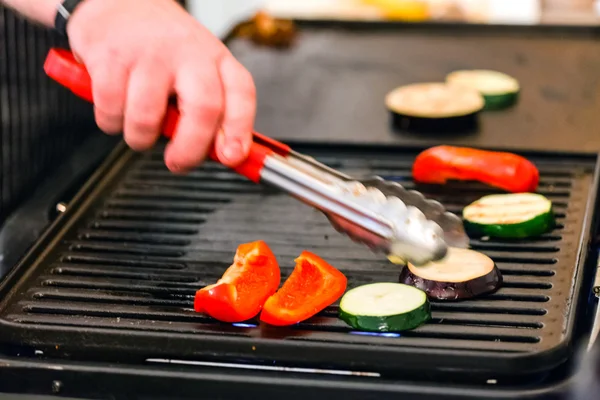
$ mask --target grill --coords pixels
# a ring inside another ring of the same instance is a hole
[[[417,329],[400,334],[369,334],[353,331],[337,318],[337,304],[330,307],[314,318],[290,328],[265,327],[252,320],[239,324],[223,324],[192,311],[193,295],[198,288],[215,282],[230,264],[237,244],[263,238],[277,255],[285,277],[292,271],[294,258],[305,248],[315,252],[347,274],[350,287],[378,281],[398,281],[399,269],[336,233],[321,214],[270,187],[258,186],[211,162],[186,177],[173,176],[164,168],[161,149],[140,156],[120,146],[115,150],[39,242],[1,284],[0,333],[4,340],[57,357],[76,359],[94,357],[113,360],[156,361],[169,358],[345,370],[383,375],[440,374],[485,379],[543,374],[569,359],[578,330],[575,322],[581,295],[587,265],[598,177],[596,158],[545,154],[527,155],[541,170],[540,192],[553,201],[558,217],[559,227],[540,238],[515,242],[473,239],[471,246],[493,258],[505,276],[505,284],[496,294],[470,301],[433,304],[433,321]],[[409,173],[416,150],[314,146],[300,146],[296,148],[344,172],[357,176],[378,175],[416,189],[444,203],[453,212],[459,213],[466,204],[492,191],[478,184],[455,183],[442,187],[414,185]]]

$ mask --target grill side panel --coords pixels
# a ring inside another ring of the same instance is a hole
[[[541,170],[540,192],[553,200],[558,219],[558,228],[540,238],[511,243],[493,240],[472,240],[472,247],[493,257],[505,276],[505,285],[495,294],[471,301],[433,304],[433,321],[413,331],[397,334],[369,334],[353,331],[337,318],[337,303],[310,320],[289,328],[267,328],[252,320],[242,324],[223,324],[192,311],[194,291],[217,280],[230,264],[237,244],[263,238],[277,255],[285,278],[293,270],[293,259],[305,248],[315,252],[347,274],[350,288],[370,282],[397,281],[400,270],[336,233],[321,214],[272,189],[255,185],[211,162],[185,177],[172,176],[164,167],[160,149],[140,157],[128,152],[110,163],[114,166],[84,199],[80,208],[63,217],[70,227],[51,233],[49,248],[34,261],[28,260],[20,267],[28,273],[3,286],[6,293],[0,309],[2,335],[62,355],[99,351],[125,352],[143,359],[168,356],[230,359],[378,370],[456,370],[498,374],[529,373],[548,369],[568,358],[577,294],[580,283],[582,242],[591,229],[585,215],[596,194],[589,191],[595,187],[595,159],[562,159],[540,156],[531,158]],[[305,149],[325,163],[354,175],[379,175],[417,189],[445,203],[451,211],[459,213],[464,205],[491,191],[482,185],[461,182],[442,187],[418,186],[411,182],[410,167],[415,154],[407,151],[335,151]]]
[[[0,91],[0,222],[14,209],[15,205],[25,198],[38,183],[47,176],[47,172],[62,160],[62,156],[73,149],[86,138],[88,132],[94,130],[92,108],[46,77],[43,70],[43,64],[48,49],[52,46],[68,47],[67,41],[54,32],[32,24],[26,21],[7,8],[0,6]]]

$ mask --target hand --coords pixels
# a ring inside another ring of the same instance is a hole
[[[251,75],[231,54],[223,44],[173,0],[85,0],[73,13],[67,27],[72,50],[85,65],[92,79],[96,121],[100,129],[110,134],[124,133],[124,139],[133,150],[141,151],[152,147],[158,138],[169,96],[176,95],[181,116],[175,137],[165,149],[165,162],[170,171],[183,173],[199,165],[206,156],[214,140],[218,158],[224,165],[235,166],[247,157],[251,141],[255,112],[255,88]]]

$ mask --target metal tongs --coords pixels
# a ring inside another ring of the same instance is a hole
[[[403,262],[410,262],[418,265],[444,258],[449,247],[468,247],[469,241],[459,217],[446,211],[440,203],[426,198],[420,192],[405,189],[397,183],[385,181],[377,177],[366,180],[357,180],[324,165],[309,157],[296,152],[286,145],[258,133],[254,133],[254,140],[248,159],[233,170],[257,183],[262,182],[279,188],[305,203],[323,212],[338,231],[347,234],[352,240],[365,244],[374,251]],[[84,66],[77,61],[71,52],[63,49],[51,49],[48,55],[44,67],[46,74],[85,100],[93,102],[90,77]],[[179,114],[176,104],[171,104],[168,108],[162,130],[166,137],[172,138],[179,119]],[[213,160],[219,161],[213,149],[210,156]]]

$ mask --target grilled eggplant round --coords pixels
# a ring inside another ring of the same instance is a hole
[[[492,259],[481,253],[469,249],[449,248],[447,255],[443,259],[420,266],[414,266],[409,262],[400,275],[400,283],[408,284],[424,291],[430,298],[438,300],[461,300],[468,299],[496,291],[502,285],[502,276]]]
[[[391,111],[393,127],[403,130],[442,132],[470,130],[476,127],[479,113],[484,107],[485,103],[483,98],[477,90],[460,86],[441,83],[419,83],[399,87],[387,94],[385,101],[387,108]]]

